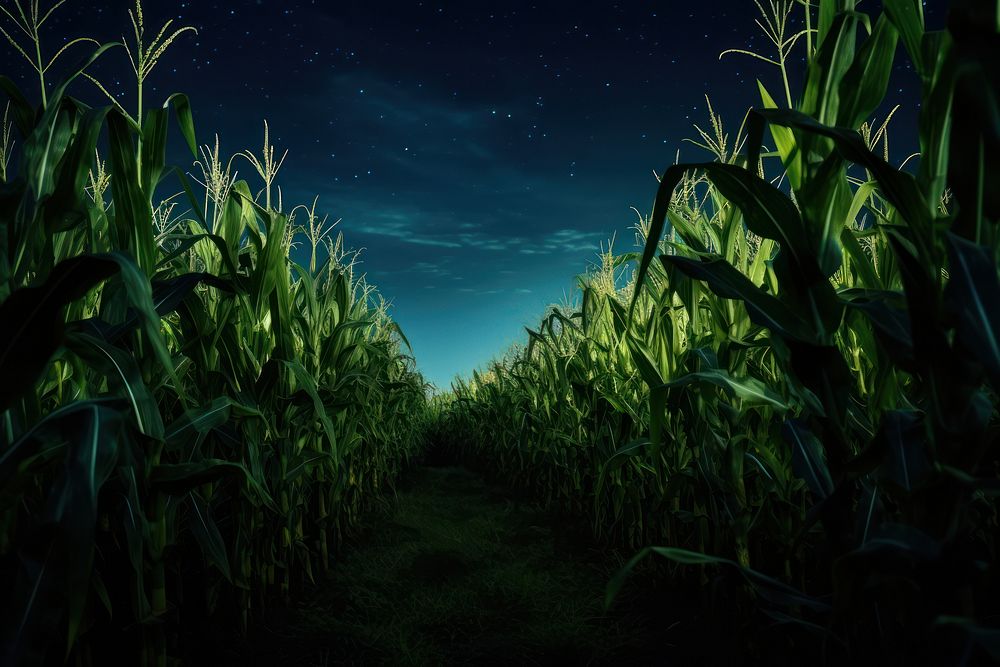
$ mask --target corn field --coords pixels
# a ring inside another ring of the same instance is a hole
[[[518,347],[432,399],[384,298],[356,269],[355,258],[314,202],[288,207],[276,180],[284,161],[264,128],[263,152],[221,156],[218,143],[199,145],[192,106],[183,93],[150,100],[145,77],[194,30],[169,24],[147,32],[140,2],[130,14],[134,33],[126,44],[66,39],[55,58],[85,57],[54,84],[40,27],[63,3],[15,0],[2,4],[8,42],[39,76],[32,92],[0,76],[5,103],[0,151],[0,650],[3,664],[100,664],[111,644],[129,664],[164,665],[176,659],[185,630],[222,619],[247,634],[269,606],[289,603],[325,573],[348,532],[409,464],[432,448],[497,475],[544,502],[586,518],[596,539],[629,555],[605,593],[610,607],[638,569],[730,608],[749,654],[762,660],[769,641],[793,656],[821,656],[826,663],[961,664],[1000,657],[997,585],[1000,350],[1000,6],[984,1],[955,2],[947,31],[927,32],[920,0],[884,0],[878,14],[860,13],[855,0],[777,1],[758,6],[775,55],[735,51],[724,56],[766,58],[782,76],[779,94],[760,83],[746,95],[750,111],[734,135],[714,113],[697,143],[706,161],[672,164],[661,173],[650,213],[638,216],[636,253],[601,252],[599,266],[578,278],[578,301],[551,309]],[[890,165],[885,97],[892,67],[906,57],[923,83],[917,155],[902,165]],[[116,58],[131,65],[138,106],[128,111],[90,71],[95,61]],[[180,136],[195,163],[195,177],[166,164],[170,136]],[[799,54],[806,61],[800,92],[788,71]],[[67,93],[86,90],[95,107]],[[237,161],[255,176],[238,180]]]

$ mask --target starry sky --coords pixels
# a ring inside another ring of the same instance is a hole
[[[647,213],[657,186],[652,171],[662,172],[680,149],[682,160],[705,160],[709,156],[683,139],[696,136],[693,123],[708,128],[706,94],[732,134],[757,98],[755,80],[759,78],[777,98],[782,88],[777,69],[740,55],[718,56],[727,48],[750,48],[772,55],[754,20],[759,13],[751,0],[700,2],[384,2],[377,0],[232,0],[228,2],[145,0],[147,31],[171,19],[200,31],[179,38],[148,79],[148,103],[158,103],[175,90],[191,97],[200,143],[210,143],[218,132],[224,155],[261,146],[265,118],[279,153],[289,151],[278,179],[286,209],[319,196],[318,209],[340,223],[347,245],[363,250],[360,268],[393,304],[393,314],[409,337],[419,368],[434,384],[445,389],[456,374],[467,375],[524,337],[524,325],[534,325],[550,304],[572,299],[573,278],[594,263],[601,244],[616,236],[615,250],[632,250],[637,209]],[[108,42],[129,34],[128,0],[70,0],[45,28],[50,51],[68,37],[85,34]],[[901,54],[887,100],[903,105],[892,124],[893,156],[915,152],[918,82]],[[129,66],[123,50],[104,57],[94,72],[130,109]],[[925,2],[929,25],[943,25],[946,0]],[[1,70],[28,81],[28,73],[6,49]],[[96,104],[102,99],[85,86],[74,93]],[[176,162],[190,170],[190,155],[177,150]],[[253,175],[248,162],[235,163],[242,177]]]

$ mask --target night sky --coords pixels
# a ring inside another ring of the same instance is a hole
[[[191,96],[200,143],[210,143],[218,132],[224,154],[261,147],[264,119],[270,122],[272,144],[290,153],[279,178],[286,210],[319,194],[319,209],[338,220],[349,246],[364,248],[361,268],[394,305],[393,313],[406,332],[421,370],[437,385],[446,388],[455,374],[467,374],[524,337],[523,325],[534,325],[548,305],[572,297],[573,278],[595,261],[600,243],[617,234],[616,251],[632,249],[635,208],[647,213],[657,186],[652,171],[662,172],[680,148],[682,159],[701,160],[709,156],[682,139],[695,136],[694,122],[707,129],[706,93],[732,133],[758,98],[754,81],[759,77],[777,98],[782,89],[777,70],[742,56],[717,57],[726,48],[753,48],[772,54],[753,21],[758,11],[751,0],[695,2],[321,2],[305,0],[232,0],[226,3],[146,0],[147,32],[171,18],[200,32],[180,38],[151,76],[149,105],[178,90]],[[109,42],[130,34],[126,1],[70,0],[46,27],[50,52],[66,37],[84,34]],[[903,54],[887,98],[904,106],[891,127],[896,160],[916,150],[917,83]],[[101,62],[95,73],[131,108],[126,53],[116,50]],[[12,50],[5,48],[2,72],[29,80]],[[946,0],[924,3],[931,26],[943,24]],[[93,89],[82,85],[73,93],[93,103],[103,103]],[[248,162],[235,162],[242,178],[253,176]],[[191,156],[176,152],[178,162],[188,169]]]

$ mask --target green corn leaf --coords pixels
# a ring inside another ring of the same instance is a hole
[[[758,176],[735,165],[714,163],[700,166],[725,198],[742,211],[747,227],[757,235],[780,242],[783,251],[790,254],[797,266],[805,266],[809,260],[802,254],[810,244],[801,217],[793,202],[773,185]]]
[[[821,45],[827,38],[839,13],[847,10],[849,5],[853,9],[853,0],[826,0],[818,3],[817,44]]]
[[[748,278],[722,259],[718,257],[697,260],[678,256],[664,257],[664,261],[676,266],[687,275],[695,279],[705,281],[714,292],[723,298],[740,300],[744,303],[752,321],[783,337],[806,341],[816,340],[808,324],[781,301],[750,282]]]
[[[725,371],[720,369],[711,369],[687,374],[664,385],[668,389],[682,388],[698,383],[710,384],[724,389],[726,393],[740,400],[749,405],[758,405],[770,407],[780,412],[788,411],[791,406],[779,395],[759,380],[749,377],[735,378]]]
[[[667,211],[667,218],[673,228],[677,230],[686,245],[696,252],[709,252],[708,248],[702,240],[700,232],[695,227],[695,226],[673,211]]]
[[[809,292],[816,293],[821,286],[812,284],[811,277],[817,283],[824,282],[818,276],[830,277],[843,267],[843,255],[840,241],[852,198],[843,160],[834,152],[815,168],[813,175],[797,194],[803,217],[809,226],[808,241],[812,257],[805,263],[791,268],[791,273],[778,273],[785,285],[802,283],[809,286]],[[775,273],[782,271],[783,258],[775,262]]]
[[[154,280],[151,285],[153,305],[155,312],[161,317],[175,311],[182,301],[200,285],[210,286],[224,293],[235,294],[236,290],[231,282],[205,272],[187,273],[164,280]]]
[[[842,231],[840,238],[841,244],[846,251],[851,260],[851,266],[859,275],[861,284],[865,287],[878,290],[883,289],[884,283],[877,273],[871,259],[865,252],[858,241],[856,234],[850,229],[845,227]]]
[[[163,105],[164,108],[173,107],[177,119],[178,125],[190,151],[193,157],[197,157],[197,142],[192,110],[190,101],[187,95],[180,93],[174,93],[167,98]]]
[[[31,135],[35,126],[36,114],[34,109],[15,83],[8,76],[0,75],[0,89],[10,101],[13,114],[14,123],[20,132],[22,137],[27,137]]]
[[[802,607],[818,612],[828,612],[831,606],[824,601],[810,596],[784,583],[750,568],[743,567],[733,560],[675,547],[654,547],[645,547],[614,575],[606,587],[605,608],[609,608],[620,591],[632,570],[643,560],[651,555],[658,555],[682,565],[714,566],[725,566],[734,568],[739,572],[762,598],[775,605],[789,607]]]
[[[111,185],[114,203],[112,238],[116,248],[132,254],[140,268],[148,273],[155,266],[155,249],[153,235],[152,212],[148,191],[143,191],[136,165],[136,151],[131,134],[131,129],[121,112],[113,110],[109,113],[107,124],[109,132],[109,160],[111,167]]]
[[[859,15],[852,13],[839,13],[833,19],[826,34],[822,36],[817,52],[808,64],[808,75],[803,94],[802,109],[804,113],[817,119],[821,123],[836,124],[841,103],[839,93],[846,75],[855,59],[856,34],[859,26]]]
[[[636,366],[640,375],[649,387],[655,387],[665,385],[665,380],[662,376],[658,367],[658,363],[644,343],[631,336],[626,340],[632,359]]]
[[[189,409],[185,411],[184,415],[170,424],[165,430],[165,438],[168,450],[173,449],[180,449],[188,442],[197,436],[206,434],[229,421],[233,401],[228,397],[218,397],[209,405],[201,409]]]
[[[234,416],[242,418],[253,417],[264,420],[264,415],[259,410],[245,406],[226,396],[221,396],[212,400],[210,404],[201,408],[186,410],[182,416],[170,424],[165,430],[165,439],[168,449],[184,449],[184,444],[198,435],[204,435],[229,422]]]
[[[281,363],[291,371],[300,390],[305,391],[311,400],[314,412],[314,417],[322,426],[326,435],[334,458],[338,458],[338,442],[333,424],[330,419],[322,399],[319,394],[314,378],[309,373],[299,362],[286,360]]]
[[[187,96],[177,93],[167,98],[162,107],[149,110],[143,122],[142,133],[142,172],[141,176],[142,190],[151,197],[160,181],[166,162],[166,154],[168,139],[169,108],[173,106],[183,136],[193,156],[197,158],[197,143],[194,131],[191,107]]]
[[[138,314],[140,327],[145,335],[144,339],[149,344],[170,380],[173,382],[175,391],[183,397],[183,387],[177,378],[173,362],[161,331],[160,318],[153,300],[152,287],[150,282],[131,258],[118,252],[102,255],[116,263],[129,308]]]
[[[637,288],[630,303],[628,318],[631,319],[640,293],[639,287],[643,285],[651,263],[657,251],[659,241],[663,234],[667,213],[674,190],[683,178],[687,168],[681,165],[674,165],[666,169],[660,180],[649,221],[649,230],[645,245],[636,275],[635,284]]]
[[[899,33],[917,73],[923,76],[926,75],[926,67],[924,61],[922,43],[925,31],[922,0],[884,0],[883,7],[887,17],[891,20]]]
[[[980,362],[989,375],[994,388],[1000,388],[1000,283],[993,251],[988,248],[977,245],[953,234],[947,236],[950,280],[945,291],[945,301],[958,314],[959,322],[956,333],[965,350]]]
[[[158,317],[163,317],[177,310],[186,297],[200,284],[210,285],[224,292],[230,293],[234,292],[232,284],[207,273],[192,273],[161,281],[152,281],[152,295],[153,307]],[[98,318],[93,318],[73,322],[68,325],[68,330],[83,332],[103,339],[108,342],[113,343],[121,339],[121,337],[139,327],[143,322],[142,318],[135,308],[128,308],[125,318],[121,323],[112,325]]]
[[[66,338],[65,345],[71,351],[105,376],[108,380],[109,388],[128,401],[140,432],[154,439],[163,440],[163,424],[158,405],[145,383],[135,359],[128,352],[111,344],[104,339],[77,332],[70,332]]]
[[[61,159],[55,173],[52,192],[45,201],[44,214],[44,226],[48,234],[66,231],[87,220],[87,207],[91,203],[85,192],[85,186],[100,132],[110,107],[99,109],[92,109],[82,112],[72,139]]]
[[[617,450],[610,459],[601,466],[596,486],[595,497],[600,498],[609,473],[625,464],[628,460],[642,455],[653,443],[649,440],[642,439],[633,441],[628,443]]]
[[[859,51],[853,63],[841,82],[839,91],[840,105],[836,124],[843,127],[855,128],[870,117],[880,105],[885,96],[892,70],[898,37],[898,33],[888,17],[884,15],[879,18],[871,35]]]
[[[166,161],[167,137],[169,115],[167,108],[153,108],[148,111],[146,117],[142,120],[141,169],[141,188],[147,197],[151,198],[160,180]]]
[[[178,167],[172,167],[168,170],[177,177],[181,184],[191,210],[201,225],[203,230],[209,232],[213,231],[206,217],[206,213],[202,209],[203,203],[195,196],[188,176]]]
[[[898,292],[878,290],[849,289],[841,292],[840,296],[849,307],[863,312],[874,327],[886,350],[900,363],[907,367],[913,359],[914,347],[909,314],[905,307],[905,301]]]
[[[54,189],[57,172],[63,156],[72,139],[80,107],[71,100],[62,100],[51,104],[40,120],[32,135],[28,137],[22,150],[23,171],[28,178],[28,185],[35,204],[43,203],[51,194]]]
[[[187,496],[190,503],[190,510],[187,523],[200,547],[208,563],[217,567],[227,581],[232,582],[232,575],[225,542],[211,514],[209,504],[202,499],[199,493],[192,491]]]
[[[320,464],[327,464],[336,468],[336,460],[328,453],[311,450],[303,450],[290,461],[287,469],[284,475],[284,481],[288,483],[292,482],[307,474]]]
[[[254,485],[254,481],[244,466],[235,462],[218,459],[206,459],[200,461],[176,464],[160,464],[152,467],[149,479],[150,484],[155,488],[165,493],[173,495],[182,495],[203,484],[219,481],[227,477],[236,477],[244,479]]]
[[[18,289],[0,305],[0,321],[8,324],[0,328],[0,377],[6,379],[0,385],[0,412],[8,408],[15,399],[30,389],[49,363],[50,359],[62,342],[64,326],[63,313],[64,306],[78,299],[119,270],[118,264],[107,256],[85,255],[66,260],[55,266],[42,286]]]
[[[27,461],[42,454],[48,463],[66,452],[65,441],[61,440],[61,433],[66,424],[76,423],[83,420],[77,413],[90,411],[95,405],[103,410],[102,414],[111,411],[127,412],[131,407],[120,398],[103,398],[72,402],[51,412],[29,429],[0,453],[0,488],[15,481],[20,469]]]
[[[771,125],[769,129],[786,171],[793,191],[798,191],[802,183],[802,154],[798,147],[794,134],[790,129],[779,125]],[[758,79],[757,83],[762,102],[765,109],[778,109],[777,104],[762,83]],[[747,165],[752,168],[757,164],[754,162]]]
[[[822,445],[813,433],[799,420],[793,419],[785,422],[782,428],[782,435],[793,450],[792,463],[796,476],[804,480],[817,499],[821,500],[826,498],[833,492],[834,486],[825,458]]]
[[[195,235],[181,235],[177,237],[168,237],[167,240],[178,241],[177,247],[163,257],[156,265],[157,270],[163,269],[177,258],[182,256],[193,246],[203,240],[207,240],[218,249],[221,260],[228,273],[228,279],[237,281],[240,277],[236,264],[236,259],[225,239],[217,235],[211,234],[197,234]]]

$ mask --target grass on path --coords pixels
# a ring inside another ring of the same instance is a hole
[[[241,656],[241,664],[390,664],[397,665],[450,664],[659,664],[676,629],[669,618],[652,619],[648,608],[620,605],[606,614],[602,605],[605,584],[618,562],[599,552],[571,523],[524,501],[505,488],[492,485],[467,469],[420,467],[406,475],[390,508],[365,520],[366,530],[351,540],[325,580],[295,608],[274,613],[254,636],[251,656]]]

